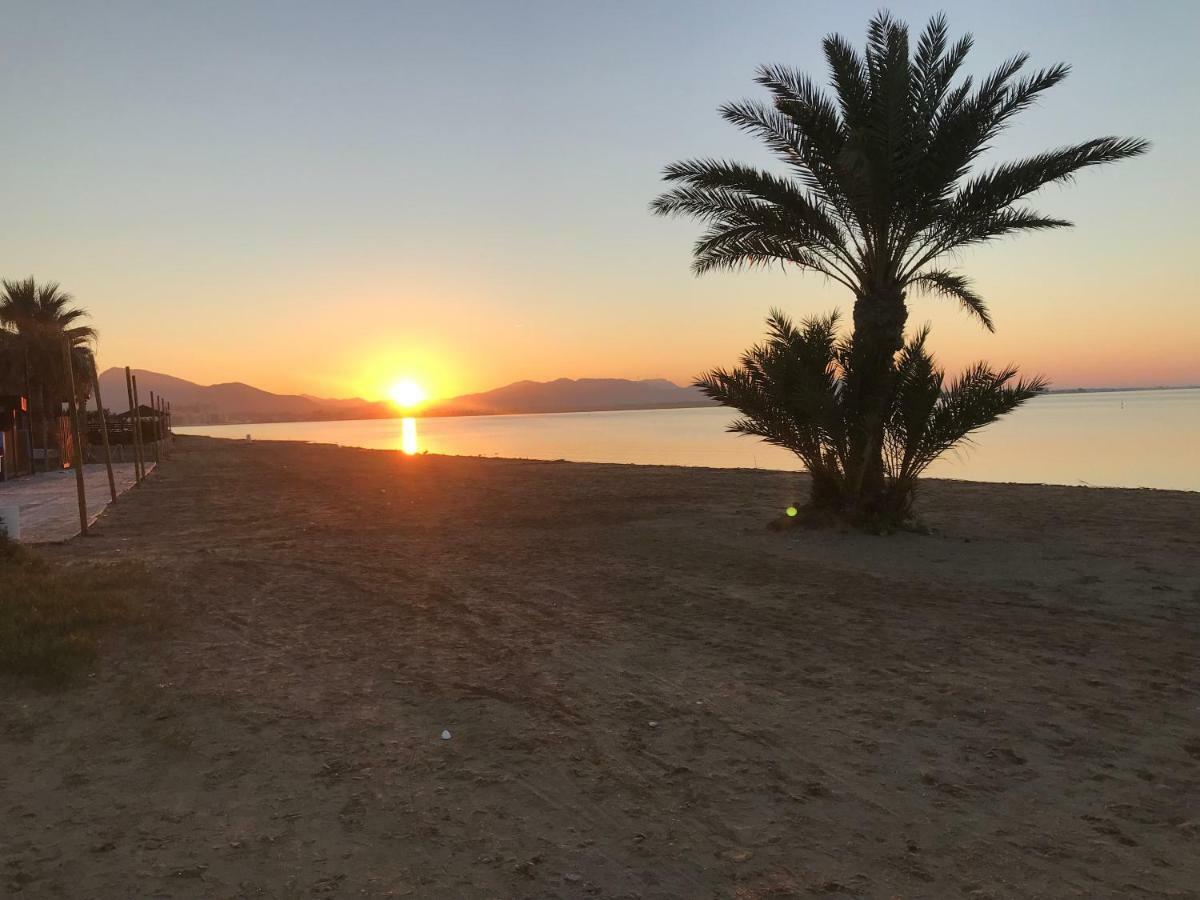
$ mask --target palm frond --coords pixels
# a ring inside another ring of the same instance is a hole
[[[823,41],[823,50],[829,70],[830,78],[837,96],[842,122],[847,129],[860,128],[870,115],[870,91],[866,63],[848,41],[838,35],[829,35]]]
[[[956,195],[953,202],[953,213],[975,215],[998,212],[1018,200],[1047,185],[1068,180],[1084,168],[1135,157],[1149,151],[1149,141],[1135,138],[1104,137],[1043,153],[1023,160],[1001,164],[969,180]]]
[[[1067,220],[1043,215],[1034,211],[1017,207],[1002,210],[998,213],[975,216],[963,215],[956,217],[947,216],[931,234],[923,235],[910,251],[910,256],[901,263],[899,278],[906,283],[910,283],[922,267],[950,251],[1015,233],[1071,227],[1073,223]]]
[[[964,309],[977,317],[987,330],[994,332],[995,328],[985,303],[981,296],[974,291],[969,280],[964,276],[944,270],[926,270],[910,280],[909,284],[958,300]]]
[[[815,476],[833,478],[844,463],[846,439],[845,416],[839,393],[840,367],[843,361],[837,338],[838,315],[805,319],[798,328],[787,316],[775,310],[768,320],[768,340],[745,352],[736,370],[715,369],[697,378],[695,383],[707,396],[743,414],[729,425],[730,431],[759,438],[796,453]]]
[[[814,245],[812,249],[825,256],[845,274],[861,275],[856,269],[857,264],[848,244],[848,235],[830,214],[830,207],[820,194],[805,190],[790,180],[738,163],[714,160],[690,160],[669,165],[664,173],[664,180],[682,182],[700,191],[714,191],[740,194],[773,207],[778,215],[781,228],[795,231],[794,237]]]
[[[1016,368],[1010,366],[996,371],[982,361],[969,367],[947,387],[944,373],[925,346],[927,327],[909,340],[897,361],[896,390],[886,433],[885,456],[894,490],[903,493],[910,492],[915,479],[935,460],[961,443],[969,441],[972,435],[1045,390],[1047,383],[1042,377],[1018,378]]]

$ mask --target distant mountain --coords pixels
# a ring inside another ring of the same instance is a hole
[[[139,399],[148,404],[150,391],[171,401],[174,420],[177,425],[387,418],[398,415],[391,403],[370,401],[359,398],[333,399],[302,395],[275,394],[238,382],[202,385],[165,374],[139,369],[132,372],[138,379]],[[523,381],[485,392],[460,396],[428,406],[421,414],[433,416],[517,414],[689,407],[712,405],[696,388],[678,386],[665,379],[632,380],[620,379],[563,379],[547,382]],[[101,390],[107,408],[115,412],[128,409],[124,369],[112,368],[100,374]]]
[[[332,400],[302,395],[276,394],[237,382],[204,386],[165,374],[140,369],[132,371],[138,382],[139,401],[148,404],[150,391],[170,401],[175,424],[213,424],[252,422],[374,418],[393,417],[396,411],[390,404],[373,402],[358,398]],[[111,368],[100,374],[101,391],[106,407],[114,411],[128,410],[127,391],[123,369]]]
[[[548,382],[521,381],[486,392],[464,395],[434,405],[425,411],[425,415],[479,415],[568,412],[705,406],[713,404],[696,388],[679,386],[665,379],[630,380],[622,379],[560,379]]]

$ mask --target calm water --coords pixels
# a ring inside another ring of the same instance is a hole
[[[724,433],[732,412],[721,408],[447,418],[375,420],[180,427],[178,432],[223,437],[306,441],[408,452],[602,462],[794,470],[800,468],[795,456],[751,438]],[[981,481],[1052,483],[1200,490],[1200,389],[1051,395],[1038,398],[979,434],[974,445],[932,466],[929,475]]]

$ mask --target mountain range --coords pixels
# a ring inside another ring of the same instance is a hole
[[[148,404],[150,391],[170,401],[175,425],[386,418],[399,415],[392,403],[355,398],[333,399],[301,394],[276,394],[239,382],[203,385],[165,374],[144,370],[132,370],[138,381],[139,401]],[[547,382],[521,381],[489,391],[464,395],[423,407],[420,416],[486,415],[691,407],[712,405],[696,388],[679,386],[665,379],[559,379]],[[100,374],[101,393],[107,408],[119,412],[128,408],[124,369],[111,368]]]
[[[550,382],[522,381],[485,392],[463,395],[436,405],[426,414],[455,415],[542,413],[685,407],[712,405],[696,388],[679,386],[665,379],[628,380],[624,379],[575,379],[561,378]]]

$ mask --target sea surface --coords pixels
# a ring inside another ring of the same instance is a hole
[[[277,423],[179,427],[176,432],[228,438],[307,441],[403,452],[620,463],[790,470],[803,468],[792,454],[754,439],[724,432],[735,413],[723,408],[684,409],[553,414]],[[1045,395],[978,433],[971,444],[934,464],[927,475],[977,481],[1158,488],[1200,491],[1200,388]]]

